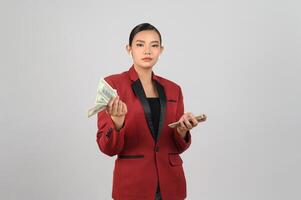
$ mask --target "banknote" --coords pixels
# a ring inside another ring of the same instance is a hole
[[[88,110],[88,117],[90,117],[104,109],[105,109],[110,100],[111,99],[117,96],[117,90],[113,89],[103,78],[101,79],[100,79],[97,90],[97,92],[94,106]]]
[[[202,115],[195,116],[198,122],[201,122],[206,121],[207,117],[205,114],[200,114]],[[178,121],[173,123],[172,123],[168,125],[170,128],[175,128],[180,125],[180,122]]]
[[[117,91],[110,86],[104,79],[100,79],[98,86],[97,95],[96,99],[98,100],[100,99],[105,102],[108,103],[110,99],[116,97],[117,95]]]
[[[106,105],[108,104],[102,103],[96,103],[98,104],[94,104],[96,105],[94,106],[88,110],[88,117],[90,117],[106,108]]]

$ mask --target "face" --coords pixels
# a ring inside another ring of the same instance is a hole
[[[142,31],[136,34],[133,39],[132,44],[131,46],[127,45],[127,50],[132,56],[133,61],[135,66],[140,67],[146,69],[151,69],[156,63],[159,57],[163,50],[163,48],[160,43],[160,39],[158,33],[152,30],[145,30],[147,31]]]

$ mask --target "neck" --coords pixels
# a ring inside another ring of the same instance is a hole
[[[152,82],[152,67],[150,68],[146,68],[148,69],[140,67],[139,67],[134,64],[134,67],[137,73],[139,78],[142,83],[143,84],[147,84]]]

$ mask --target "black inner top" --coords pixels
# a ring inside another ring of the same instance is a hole
[[[154,127],[155,135],[155,139],[157,139],[158,133],[159,124],[160,116],[160,99],[157,97],[148,97],[147,99],[150,106],[152,118],[152,122]]]
[[[160,116],[160,110],[161,112],[160,103],[160,99],[157,97],[148,97],[147,99],[150,106],[152,118],[152,122],[154,127],[155,135],[155,139],[157,140],[159,124]],[[159,184],[158,182],[156,194],[160,196],[160,189]]]

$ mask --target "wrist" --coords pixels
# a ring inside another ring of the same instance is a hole
[[[118,132],[122,127],[123,129],[125,118],[124,116],[119,117],[113,116],[111,116],[111,118],[115,127],[115,128]]]
[[[183,138],[185,138],[188,131],[184,130],[180,131],[182,130],[177,129],[178,134]]]

